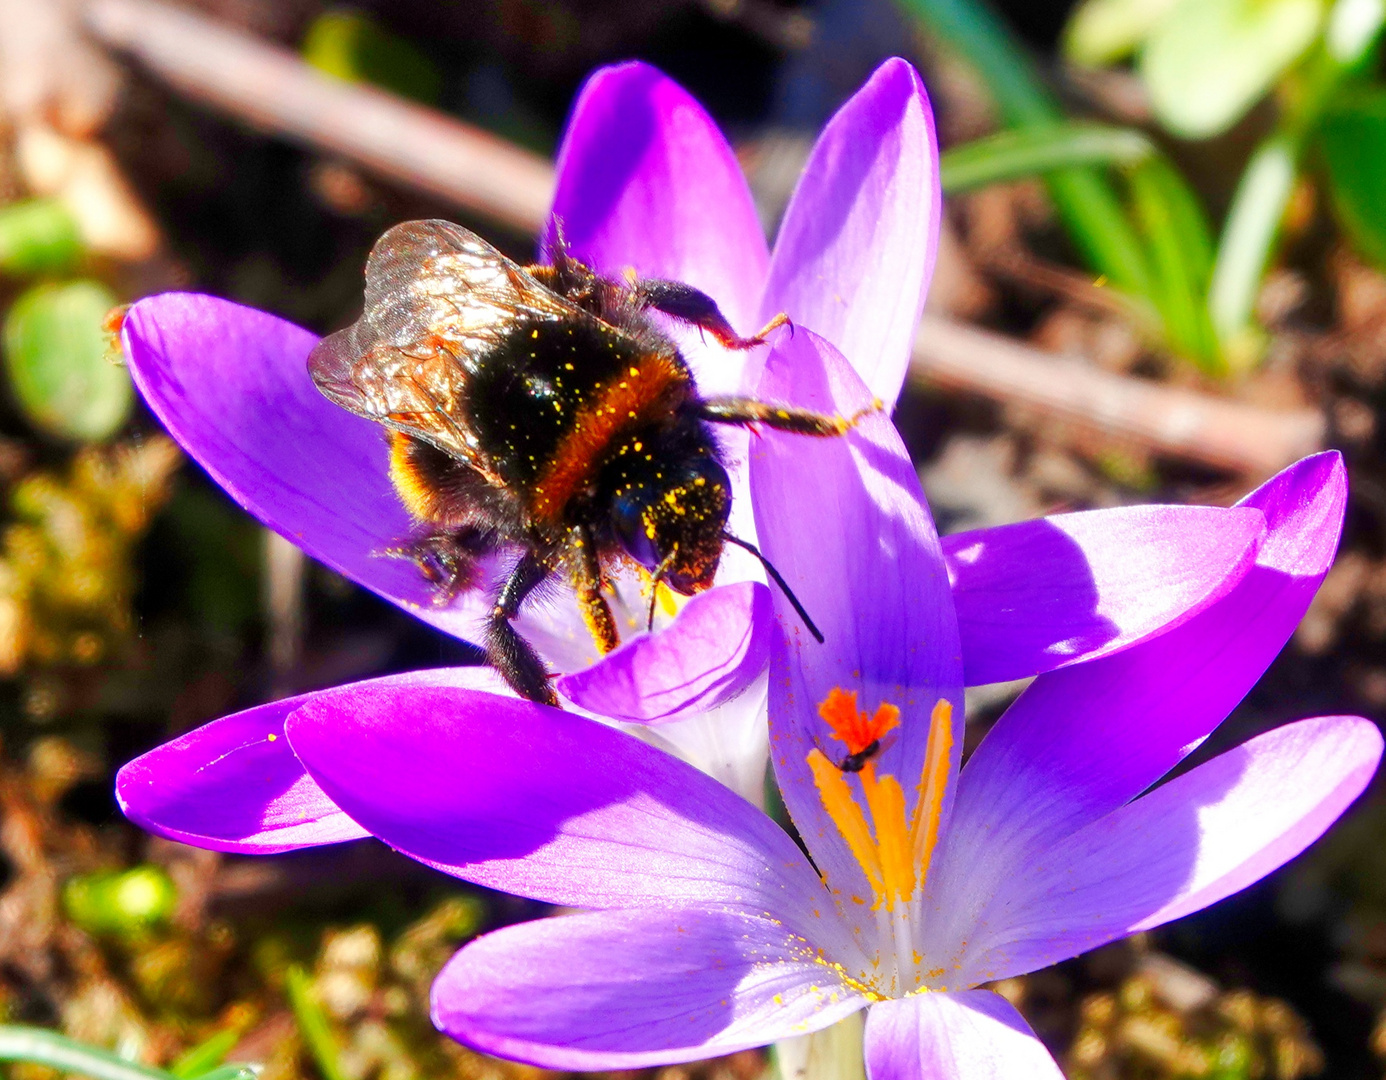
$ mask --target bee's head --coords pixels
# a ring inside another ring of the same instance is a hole
[[[613,523],[618,538],[629,555],[680,594],[690,595],[710,588],[722,550],[724,531],[731,505],[730,479],[721,465],[712,456],[700,456],[687,463],[672,467],[666,465],[626,484],[613,501]]]

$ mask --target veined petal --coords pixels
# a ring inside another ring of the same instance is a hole
[[[1135,932],[1150,929],[1203,908],[1251,884],[1289,860],[1318,838],[1359,795],[1375,772],[1382,753],[1382,737],[1374,723],[1357,717],[1326,717],[1293,723],[1261,736],[1194,769],[1061,841],[1031,862],[1017,867],[982,919],[963,966],[969,982],[1003,978],[1044,967]]]
[[[978,746],[961,778],[952,829],[945,841],[937,894],[949,915],[932,924],[944,936],[959,934],[1014,870],[1071,833],[1117,808],[1159,779],[1215,728],[1255,683],[1294,631],[1331,562],[1338,543],[1346,497],[1346,477],[1339,455],[1331,452],[1308,458],[1276,476],[1239,504],[1261,510],[1268,525],[1254,566],[1229,594],[1177,628],[1115,655],[1039,676]]]
[[[868,1013],[864,1041],[867,1077],[875,1080],[1063,1080],[1062,1072],[1023,1018],[1005,999],[987,989],[962,992],[931,992],[874,1004]]]
[[[307,774],[284,736],[286,716],[324,692],[315,692],[268,703],[215,720],[141,755],[121,768],[116,777],[116,799],[127,817],[150,832],[199,847],[244,854],[268,854],[365,837],[370,834],[347,816]],[[416,686],[467,686],[476,689],[499,689],[504,685],[489,668],[454,668],[389,676],[361,684],[399,689]]]
[[[898,738],[877,757],[878,771],[898,777],[912,811],[925,758],[932,710],[941,698],[952,703],[955,728],[950,768],[956,770],[963,717],[961,656],[957,628],[940,547],[915,471],[895,430],[883,412],[869,413],[845,437],[813,438],[763,431],[752,452],[751,479],[759,542],[826,638],[817,644],[783,595],[775,594],[776,612],[786,643],[772,650],[770,693],[772,758],[785,801],[818,866],[848,903],[852,895],[870,897],[862,871],[823,805],[806,757],[816,748],[841,757],[817,708],[835,687],[858,694],[858,705],[870,715],[882,702],[901,710]],[[801,328],[777,337],[760,388],[761,398],[851,416],[872,398],[850,366],[823,338]]]
[[[672,279],[690,284],[709,294],[741,334],[752,334],[768,265],[768,251],[745,178],[726,139],[706,112],[683,88],[647,64],[632,62],[604,68],[590,77],[577,97],[557,160],[558,179],[552,213],[573,253],[607,274],[618,277],[631,267],[639,276]],[[713,350],[721,365],[700,365],[694,347],[689,351],[703,392],[734,392],[739,385],[740,365],[735,355]]]
[[[866,1001],[843,984],[830,966],[817,961],[814,949],[774,920],[733,912],[666,909],[658,911],[602,911],[523,923],[492,933],[461,949],[433,984],[433,1021],[440,1030],[475,1049],[551,1069],[581,1071],[634,1068],[695,1060],[766,1044],[780,1038],[821,1029],[862,1007]]]
[[[168,292],[136,303],[127,314],[122,334],[134,383],[165,428],[238,504],[320,561],[446,632],[462,635],[471,623],[471,593],[449,609],[435,606],[436,589],[413,563],[382,554],[412,533],[413,526],[389,479],[384,429],[329,402],[310,380],[305,361],[317,338],[307,331],[268,314],[209,296]]]
[[[515,698],[444,687],[402,689],[362,684],[316,697],[288,717],[287,738],[308,771],[333,801],[373,834],[404,853],[446,873],[502,890],[555,903],[596,908],[702,903],[773,913],[791,926],[809,926],[828,902],[817,875],[791,839],[760,810],[692,767],[626,734],[582,717]]]
[[[692,598],[669,627],[629,641],[591,667],[559,679],[557,690],[577,706],[599,715],[632,722],[655,723],[677,718],[680,713],[714,708],[746,690],[767,667],[774,605],[766,587],[754,582],[742,582],[713,589]]]
[[[967,685],[1009,681],[1109,655],[1179,625],[1228,594],[1254,564],[1266,519],[1251,507],[1135,506],[1060,515],[944,537],[942,543],[957,611]]]
[[[775,244],[761,315],[764,320],[781,311],[833,343],[849,360],[873,393],[892,408],[902,385],[936,255],[941,209],[937,146],[932,111],[921,80],[911,65],[898,58],[886,61],[832,119],[820,135],[788,207]]]

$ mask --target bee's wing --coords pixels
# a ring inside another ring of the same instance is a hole
[[[375,245],[367,262],[364,313],[354,324],[323,339],[308,360],[311,377],[327,397],[352,412],[431,443],[491,476],[485,457],[465,419],[464,403],[468,380],[478,360],[497,345],[517,321],[536,322],[594,318],[552,292],[475,234],[443,220],[405,222],[388,230]]]

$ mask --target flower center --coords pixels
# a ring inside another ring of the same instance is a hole
[[[898,780],[890,774],[877,775],[873,758],[879,752],[881,739],[900,723],[899,708],[882,702],[871,716],[857,707],[857,693],[834,688],[819,706],[819,712],[837,740],[845,743],[849,756],[835,763],[816,747],[806,756],[823,806],[860,865],[873,891],[872,910],[894,911],[897,903],[908,904],[924,887],[935,846],[947,782],[952,740],[952,704],[941,698],[932,709],[929,734],[913,814],[908,813],[904,792]],[[847,778],[855,773],[860,787],[860,803]]]

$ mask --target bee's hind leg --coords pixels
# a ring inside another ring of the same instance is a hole
[[[518,694],[533,701],[557,707],[559,703],[543,662],[533,648],[516,630],[512,622],[526,596],[543,581],[551,571],[546,562],[531,552],[524,555],[501,587],[488,620],[485,648],[488,661]]]

